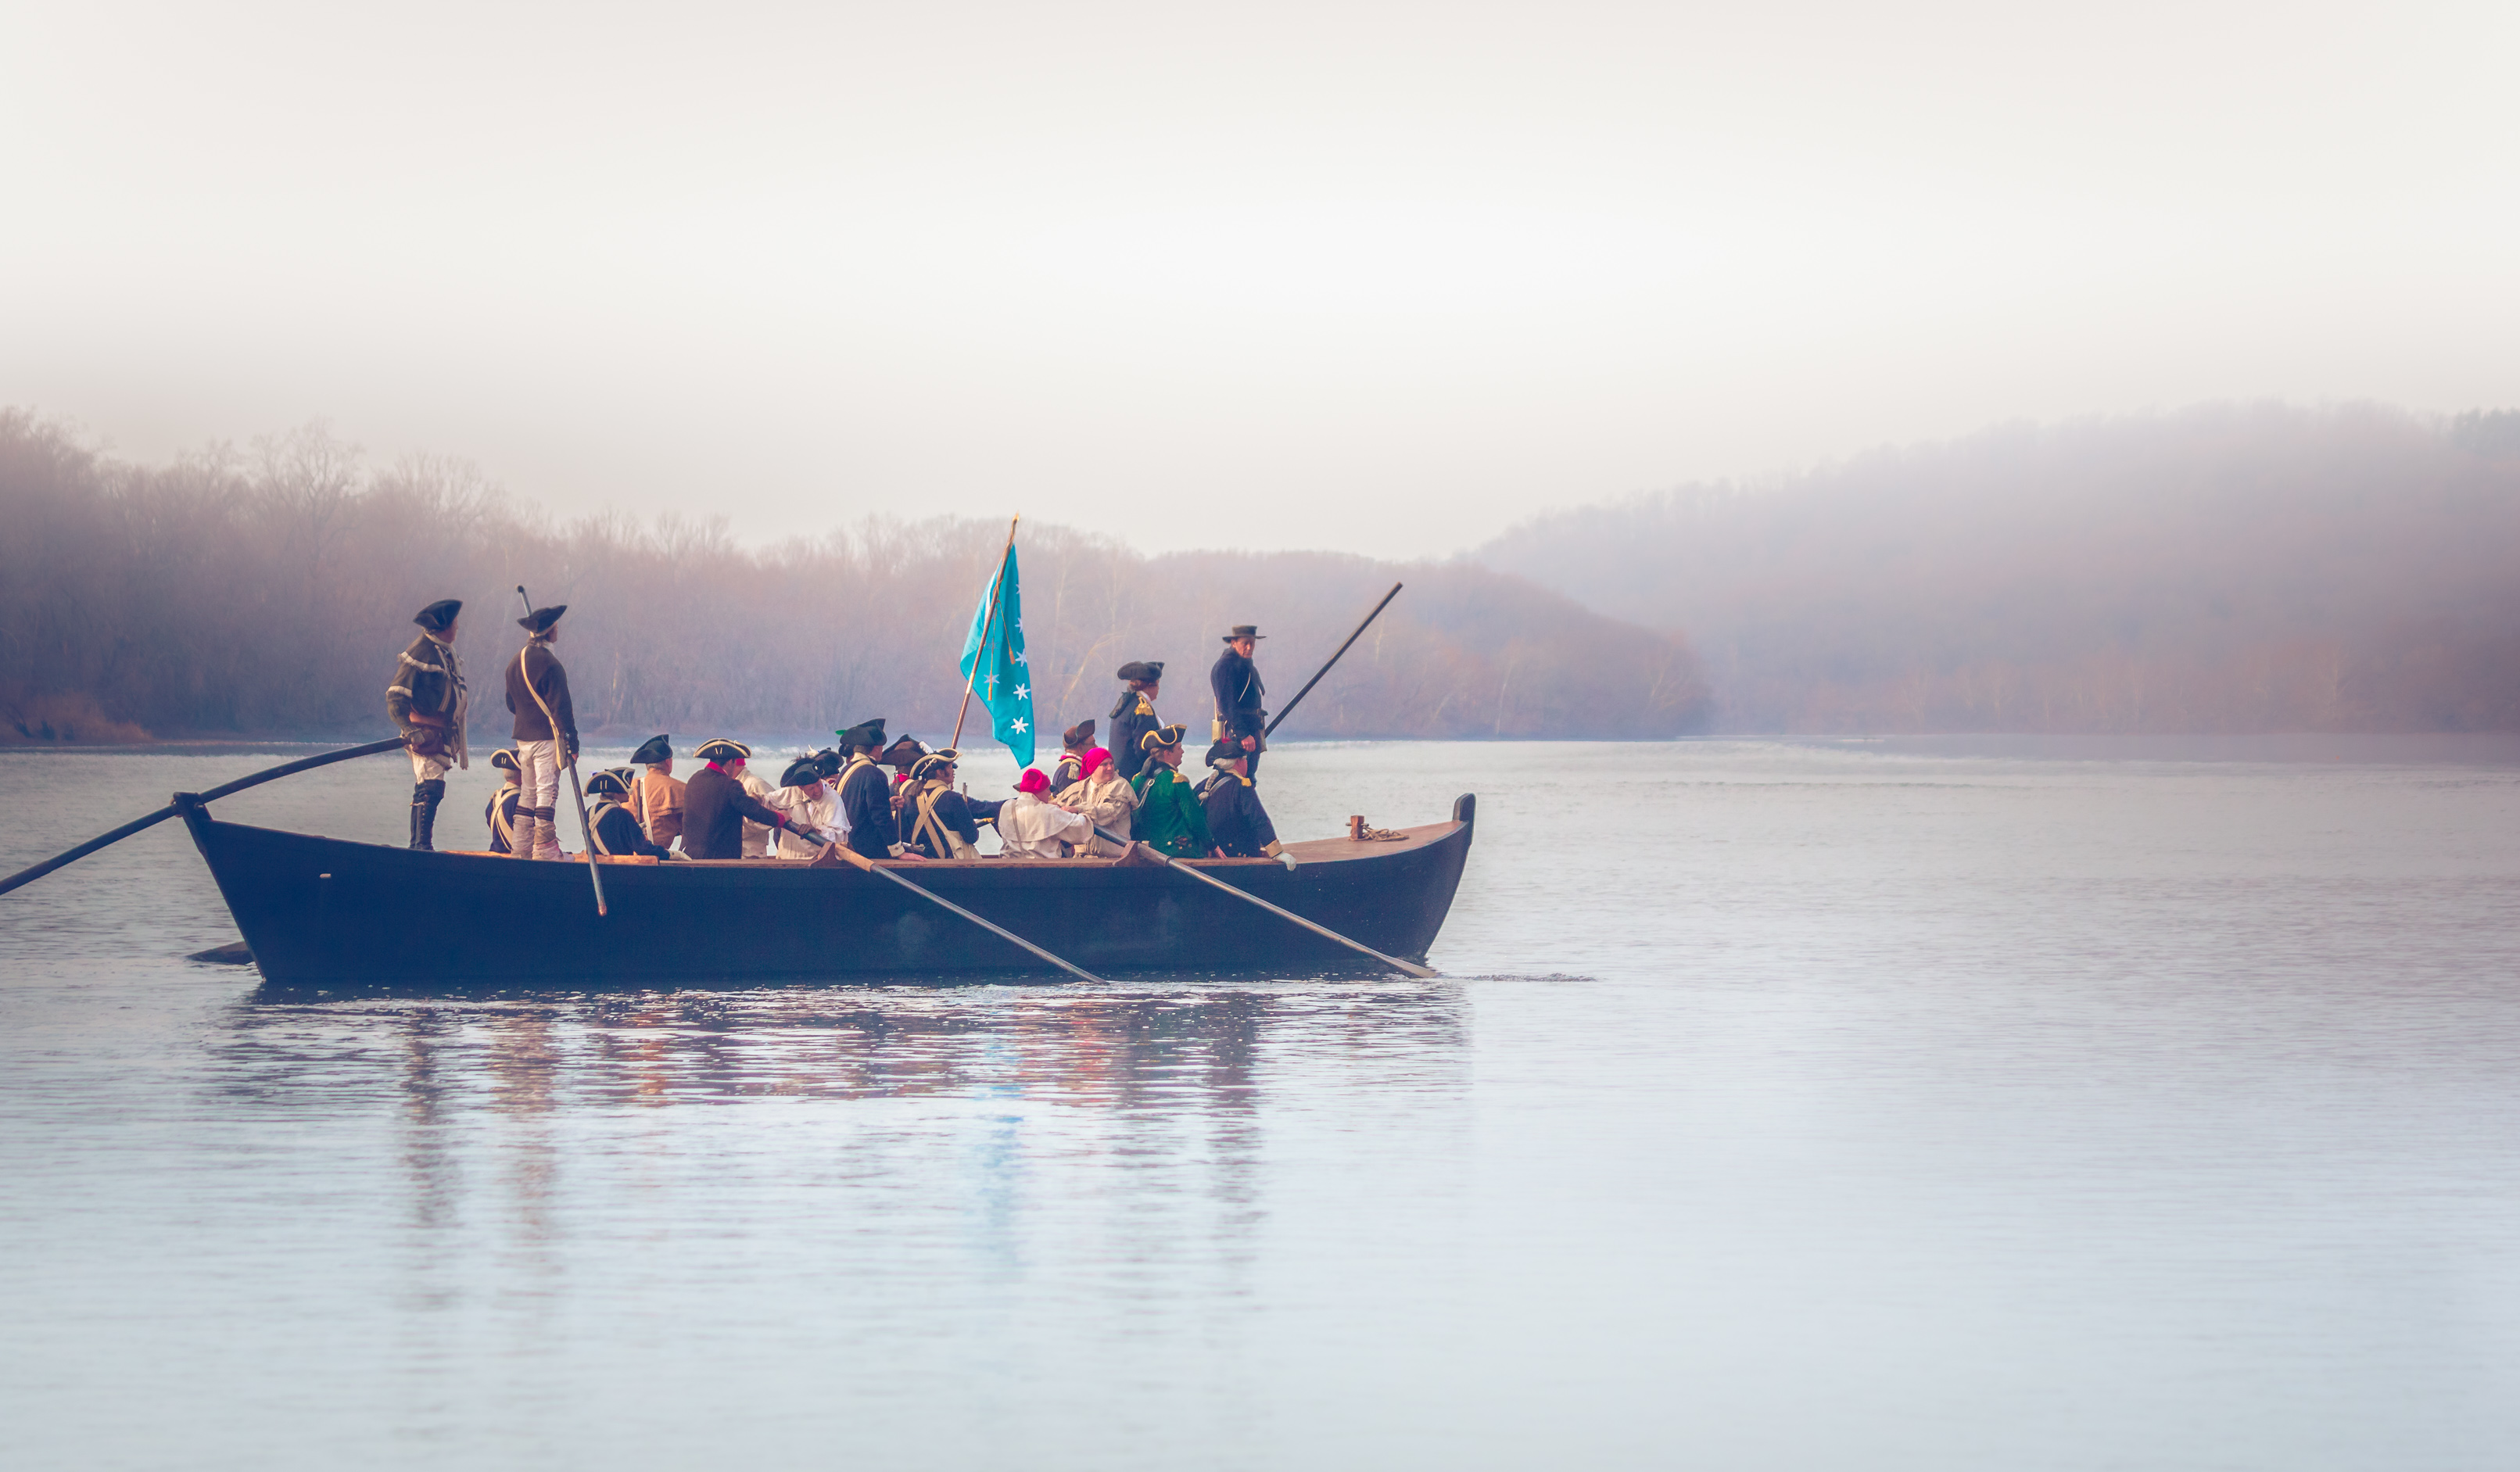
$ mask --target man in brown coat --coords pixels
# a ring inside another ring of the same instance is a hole
[[[674,756],[667,735],[659,735],[643,743],[633,755],[632,762],[646,769],[633,785],[628,809],[637,816],[650,842],[660,848],[670,848],[685,829],[686,783],[673,778]]]
[[[564,669],[551,648],[565,604],[536,609],[517,622],[528,632],[528,643],[506,670],[506,704],[515,715],[514,734],[523,792],[519,801],[518,853],[522,857],[553,860],[562,858],[556,823],[560,769],[577,756],[578,736]]]

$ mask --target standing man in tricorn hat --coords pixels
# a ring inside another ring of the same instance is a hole
[[[1162,725],[1154,706],[1164,666],[1162,661],[1133,661],[1120,667],[1116,676],[1127,685],[1110,714],[1112,726],[1109,747],[1117,770],[1122,779],[1134,781],[1147,761],[1143,737]]]
[[[461,602],[443,599],[425,607],[413,618],[423,631],[401,654],[386,693],[386,711],[398,728],[412,762],[415,783],[411,804],[409,848],[424,851],[433,849],[433,822],[446,791],[445,775],[449,769],[470,769],[466,739],[467,689],[454,647]]]
[[[1210,672],[1217,715],[1213,735],[1216,740],[1235,744],[1243,754],[1246,774],[1255,775],[1260,753],[1265,750],[1267,713],[1262,704],[1266,691],[1253,661],[1260,637],[1254,625],[1240,625],[1224,637],[1227,647]]]
[[[519,802],[517,851],[520,857],[558,861],[562,857],[556,822],[560,768],[576,758],[578,737],[565,673],[551,647],[566,604],[536,609],[517,622],[527,631],[528,641],[506,673],[506,700],[515,717],[514,734],[523,792]]]

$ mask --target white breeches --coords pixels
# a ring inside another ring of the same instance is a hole
[[[557,860],[561,855],[556,819],[559,784],[559,742],[551,740],[518,740],[516,745],[519,768],[521,795],[518,800],[517,853],[533,858]]]

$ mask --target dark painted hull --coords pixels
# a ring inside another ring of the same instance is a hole
[[[265,980],[288,987],[700,987],[798,981],[870,982],[1044,971],[1041,962],[1008,942],[871,872],[789,863],[605,865],[609,915],[596,915],[586,865],[415,851],[220,823],[193,804],[185,819]],[[1181,873],[1102,862],[900,865],[902,875],[1097,974],[1138,971],[1307,975],[1377,971],[1370,959]],[[1449,912],[1471,840],[1475,801],[1463,795],[1451,823],[1408,830],[1408,842],[1384,845],[1334,840],[1293,845],[1303,868],[1231,861],[1201,866],[1218,878],[1387,954],[1422,961]]]

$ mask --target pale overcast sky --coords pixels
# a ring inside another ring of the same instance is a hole
[[[382,460],[410,447],[462,455],[557,511],[726,512],[747,537],[822,528],[869,511],[1025,514],[1113,532],[1144,548],[1318,546],[1395,556],[1452,552],[1531,512],[1695,478],[1775,469],[1990,424],[2239,398],[2377,399],[2436,411],[2520,404],[2519,5],[2503,4],[1504,4],[571,6],[9,3],[0,7],[0,403],[39,408],[145,459],[324,417]]]

